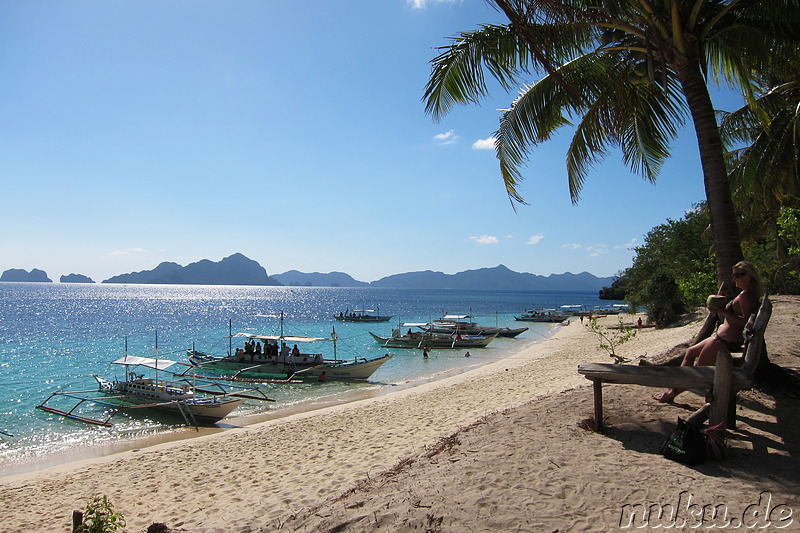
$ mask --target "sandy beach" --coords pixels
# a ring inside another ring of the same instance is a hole
[[[686,417],[704,402],[700,396],[686,392],[673,406],[650,399],[655,389],[614,384],[604,388],[607,431],[601,435],[585,428],[592,411],[591,384],[576,372],[578,363],[611,361],[596,337],[576,320],[545,342],[532,345],[510,358],[457,376],[380,396],[250,426],[1,479],[0,532],[68,532],[73,509],[82,509],[93,494],[105,494],[128,521],[127,532],[143,531],[155,521],[185,532],[352,531],[603,531],[625,529],[635,506],[677,510],[679,518],[698,528],[758,524],[769,530],[800,531],[800,437],[797,383],[772,383],[741,394],[738,429],[729,433],[727,459],[689,467],[663,459],[658,450],[679,416]],[[774,313],[766,334],[770,360],[797,375],[800,370],[800,297],[774,296]],[[691,339],[701,325],[698,319],[676,328],[643,330],[617,352],[636,361],[641,355],[655,360]]]

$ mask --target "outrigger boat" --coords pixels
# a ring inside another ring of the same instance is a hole
[[[480,348],[485,347],[498,335],[465,335],[458,333],[453,334],[424,332],[415,332],[410,329],[403,335],[400,329],[394,329],[390,337],[385,337],[369,332],[374,339],[384,347],[401,348],[444,348],[448,349],[465,348]],[[428,324],[406,323],[402,327],[422,327]]]
[[[373,315],[369,313],[374,313],[377,311],[370,309],[355,309],[357,310],[348,311],[334,315],[335,320],[349,322],[365,322],[369,323],[378,322],[385,322],[390,320],[392,316]]]
[[[112,363],[125,366],[125,380],[111,380],[92,374],[98,384],[98,389],[81,391],[56,391],[36,408],[47,412],[86,423],[108,427],[112,426],[111,420],[116,414],[135,409],[154,409],[180,415],[187,424],[196,426],[200,423],[214,423],[226,417],[246,399],[273,401],[257,388],[230,391],[217,384],[198,386],[195,378],[192,383],[187,379],[159,379],[158,373],[179,363],[175,361],[126,355]],[[86,406],[95,406],[108,411],[106,418],[94,418],[81,414]],[[61,398],[69,398],[78,402],[67,410],[60,409],[47,403]],[[155,379],[136,373],[135,368],[147,368],[155,370]]]
[[[199,367],[227,377],[234,381],[248,381],[270,376],[285,376],[291,380],[307,377],[323,381],[328,379],[349,380],[366,380],[393,356],[388,353],[380,357],[369,359],[365,358],[339,359],[336,353],[336,342],[338,338],[334,328],[330,338],[283,335],[283,316],[281,313],[281,335],[260,335],[248,333],[236,333],[228,338],[246,339],[245,347],[232,352],[230,348],[228,356],[218,357],[192,348],[186,351],[190,362]],[[328,340],[333,341],[334,359],[325,359],[321,353],[302,352],[298,346]],[[289,349],[290,344],[295,346]]]
[[[516,316],[515,319],[519,321],[537,322],[544,323],[559,323],[569,319],[570,315],[564,314],[553,309],[535,309],[533,310],[527,310],[520,316]]]
[[[435,320],[428,324],[419,328],[424,331],[434,333],[438,333],[487,336],[492,335],[496,335],[500,337],[513,338],[530,328],[525,327],[521,328],[505,328],[484,326],[466,320],[473,317],[470,315],[444,315],[441,319]]]

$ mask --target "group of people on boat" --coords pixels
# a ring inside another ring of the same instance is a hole
[[[252,339],[244,343],[244,348],[237,348],[236,353],[238,359],[249,356],[250,361],[258,360],[264,358],[276,361],[286,361],[291,357],[296,362],[302,355],[296,343],[291,350],[285,342],[281,342],[280,348],[277,341],[264,341],[263,348],[261,342]],[[316,359],[322,358],[320,354],[315,354],[305,357],[303,363],[310,357]]]

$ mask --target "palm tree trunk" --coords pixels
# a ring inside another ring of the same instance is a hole
[[[737,219],[731,196],[727,172],[723,156],[723,148],[713,106],[704,78],[696,61],[690,61],[676,70],[691,113],[696,133],[704,178],[706,197],[710,214],[713,239],[716,256],[716,266],[718,282],[730,285],[732,266],[743,258],[738,230]]]

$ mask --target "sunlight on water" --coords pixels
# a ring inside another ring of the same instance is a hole
[[[23,462],[46,462],[46,456],[79,447],[104,447],[124,439],[142,437],[178,427],[177,419],[119,415],[113,428],[91,427],[34,408],[53,392],[61,390],[95,390],[94,373],[109,378],[123,378],[110,362],[124,355],[127,341],[128,354],[185,361],[187,348],[193,347],[219,356],[229,351],[229,331],[279,335],[283,313],[283,334],[329,337],[334,327],[340,339],[335,347],[338,358],[377,357],[390,351],[395,356],[364,383],[335,382],[267,385],[267,393],[276,402],[246,402],[234,412],[239,417],[312,401],[319,402],[357,391],[378,390],[392,384],[442,375],[450,371],[481,365],[507,356],[526,343],[544,338],[553,325],[524,323],[531,328],[517,339],[495,339],[488,348],[473,350],[468,360],[460,350],[434,350],[426,361],[418,350],[386,349],[374,342],[369,332],[387,336],[403,322],[425,322],[448,313],[467,313],[479,316],[478,321],[486,326],[521,327],[513,315],[531,307],[556,307],[563,304],[603,305],[594,294],[547,293],[504,291],[407,290],[362,288],[256,287],[210,286],[18,283],[0,283],[0,425],[0,429],[15,437],[0,436],[0,466]],[[332,315],[346,310],[379,308],[381,314],[394,316],[390,322],[371,324],[336,322]],[[334,344],[326,341],[313,346],[327,358],[334,357]]]

